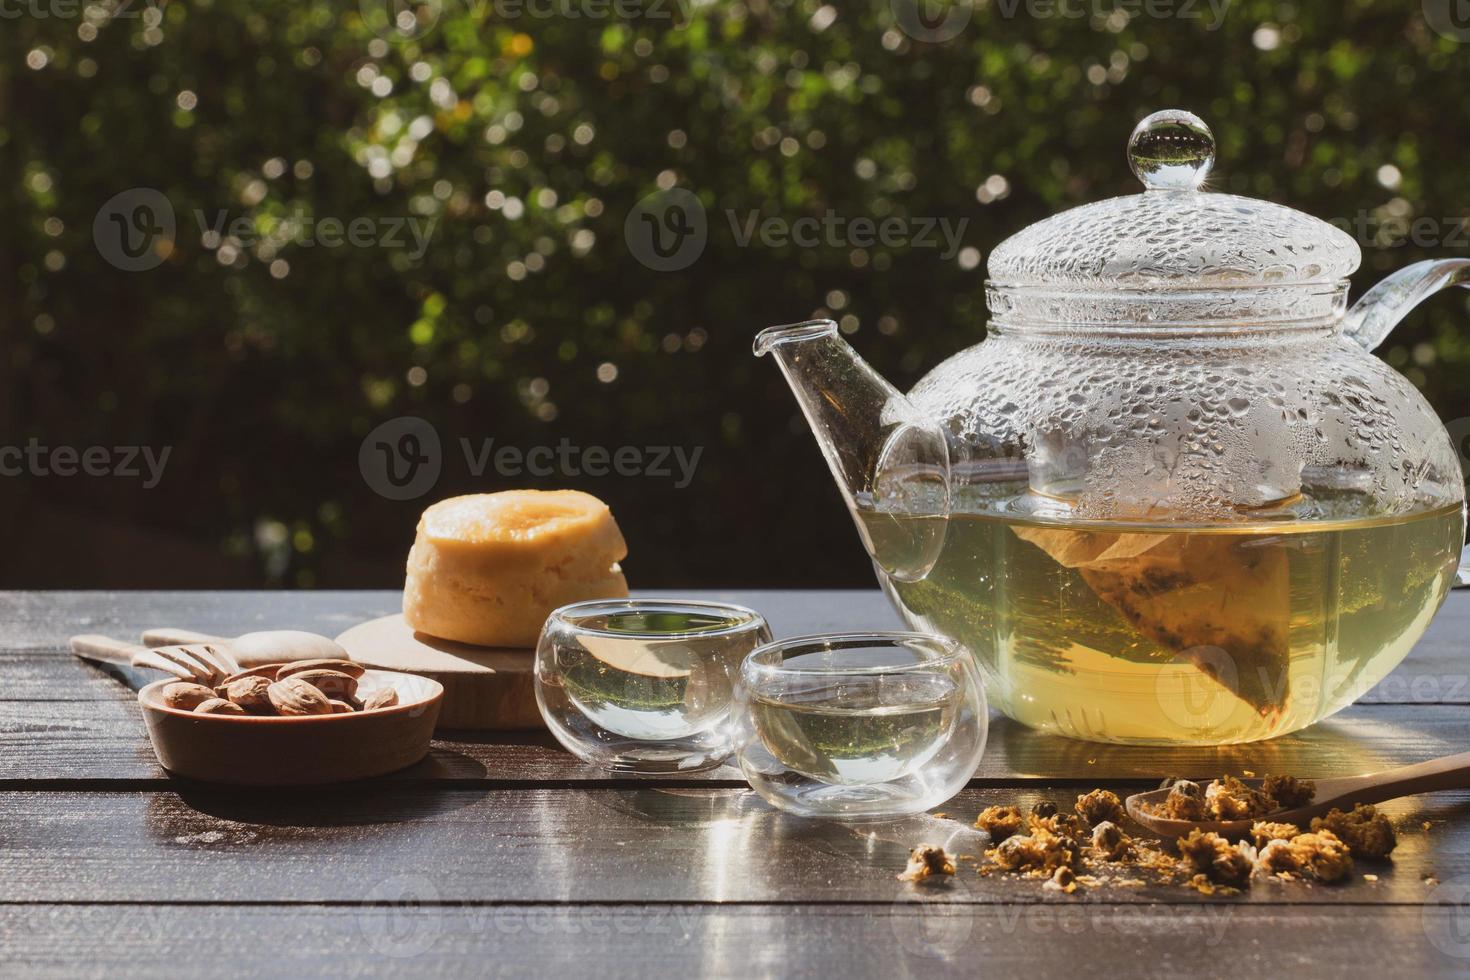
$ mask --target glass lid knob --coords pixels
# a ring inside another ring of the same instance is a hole
[[[1139,122],[1129,138],[1128,153],[1130,166],[1148,190],[1195,190],[1201,186],[1212,169],[1215,157],[1215,141],[1210,129],[1198,116],[1184,110],[1171,109],[1154,112]]]

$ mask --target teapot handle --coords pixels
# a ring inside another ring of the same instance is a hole
[[[1423,260],[1406,267],[1384,279],[1363,295],[1344,317],[1339,332],[1370,351],[1376,349],[1399,322],[1416,306],[1431,295],[1451,286],[1470,286],[1470,259]]]

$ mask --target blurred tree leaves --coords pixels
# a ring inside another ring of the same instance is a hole
[[[84,481],[28,487],[86,511],[177,532],[257,562],[263,583],[377,582],[401,557],[421,502],[377,498],[357,471],[358,443],[379,421],[409,413],[430,419],[447,447],[437,495],[521,484],[581,486],[608,498],[628,529],[634,585],[867,583],[866,570],[812,443],[772,368],[748,356],[755,329],[824,311],[838,317],[864,354],[901,385],[983,334],[983,258],[1002,238],[1054,210],[1138,189],[1122,157],[1128,131],[1147,111],[1177,104],[1204,115],[1220,141],[1214,187],[1274,199],[1350,226],[1366,245],[1357,291],[1411,260],[1467,252],[1460,168],[1470,51],[1433,31],[1416,5],[1383,0],[1320,4],[1235,0],[1216,27],[1207,4],[1190,5],[1199,17],[1148,17],[1131,4],[1063,3],[1084,17],[1032,16],[1026,3],[983,2],[953,40],[924,44],[897,27],[904,0],[837,7],[805,1],[519,5],[441,0],[405,30],[387,22],[392,6],[301,0],[218,0],[150,6],[136,0],[7,19],[0,45],[0,164],[3,168],[0,418],[9,442],[174,445],[173,469],[155,492],[127,495]],[[458,455],[457,438],[519,444],[704,446],[699,475],[687,490],[655,478],[476,479]],[[1431,301],[1380,352],[1420,386],[1446,420],[1470,414],[1464,298]],[[964,249],[740,244],[737,226],[751,213],[790,220],[825,216],[965,220]],[[176,213],[174,249],[160,268],[128,274],[107,264],[92,241],[93,220],[104,201],[133,186],[162,190]],[[645,195],[675,185],[696,192],[708,215],[709,241],[697,263],[677,273],[649,270],[626,247],[623,221]],[[326,246],[322,221],[369,221],[376,244]],[[432,229],[421,255],[405,226]],[[380,241],[396,222],[402,246]],[[1417,217],[1429,231],[1402,240]]]

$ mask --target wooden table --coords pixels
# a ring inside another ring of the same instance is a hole
[[[465,735],[438,740],[430,758],[407,772],[365,784],[305,791],[226,790],[173,781],[155,764],[132,693],[64,652],[68,634],[91,631],[132,638],[147,626],[176,625],[229,635],[270,626],[331,633],[398,608],[397,593],[0,593],[0,970],[61,976],[196,975],[484,974],[621,977],[728,975],[1184,976],[1197,971],[1233,977],[1460,974],[1470,969],[1470,793],[1447,793],[1387,806],[1401,834],[1394,858],[1341,886],[1263,884],[1234,899],[1207,899],[1176,885],[1047,894],[1034,882],[962,873],[941,889],[917,889],[894,880],[912,843],[965,837],[977,810],[995,802],[1071,801],[1080,788],[1149,786],[1163,773],[1204,774],[1247,768],[1329,777],[1470,749],[1470,592],[1456,593],[1410,659],[1360,703],[1306,732],[1251,747],[1224,750],[1119,748],[1042,736],[995,717],[985,758],[969,787],[937,816],[863,828],[785,817],[761,803],[732,770],[645,783],[610,777],[581,765],[542,735]],[[835,628],[894,627],[897,619],[877,592],[702,593],[764,610],[778,635]]]

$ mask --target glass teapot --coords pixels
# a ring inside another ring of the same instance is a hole
[[[1223,744],[1256,740],[1299,729],[1343,708],[1387,675],[1420,636],[1451,586],[1464,537],[1464,481],[1455,446],[1432,409],[1409,382],[1370,353],[1404,315],[1431,292],[1470,281],[1470,259],[1421,262],[1388,278],[1347,309],[1348,277],[1362,257],[1354,239],[1336,227],[1288,207],[1203,189],[1215,155],[1210,130],[1193,114],[1169,109],[1142,120],[1129,141],[1128,158],[1146,191],[1075,208],[1028,227],[998,246],[989,260],[987,340],[940,363],[905,397],[862,361],[828,320],[769,328],[756,338],[755,353],[775,356],[816,436],[887,593],[909,625],[950,637],[968,647],[985,673],[993,700],[1008,716],[1034,728],[1083,739],[1144,744]]]

